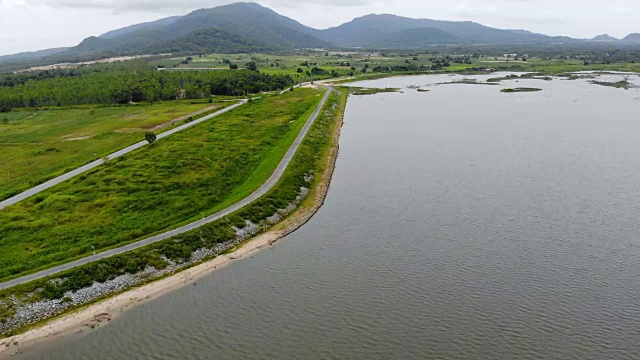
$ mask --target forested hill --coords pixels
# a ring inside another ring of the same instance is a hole
[[[567,38],[556,38],[524,31],[505,30],[497,29],[470,22],[439,21],[426,19],[414,19],[392,15],[367,15],[337,27],[324,30],[313,29],[255,3],[236,3],[209,9],[200,9],[182,17],[172,17],[115,30],[97,37],[88,38],[78,45],[64,52],[54,55],[53,60],[88,60],[96,58],[125,55],[198,52],[216,52],[231,53],[306,48],[362,47],[369,48],[424,48],[432,45],[453,44],[538,44],[575,40]]]
[[[381,36],[382,38],[369,44],[369,46],[374,47],[396,49],[400,48],[402,49],[423,48],[427,44],[433,45],[450,44],[463,44],[465,40],[438,29],[432,28],[416,28],[414,29],[409,29],[396,32],[389,35]]]
[[[271,10],[254,3],[237,3],[209,9],[197,10],[183,17],[164,19],[154,22],[137,25],[113,31],[98,37],[89,37],[77,46],[56,55],[58,59],[76,59],[80,60],[93,58],[126,55],[191,52],[195,51],[236,53],[240,52],[274,50],[313,47],[330,47],[331,44],[311,35],[315,31],[295,21],[278,14]]]
[[[100,38],[107,39],[113,38],[127,34],[138,30],[147,29],[151,29],[160,27],[171,24],[181,18],[180,16],[174,16],[165,18],[155,21],[138,24],[133,25],[107,32],[99,36]]]
[[[469,21],[446,21],[426,19],[416,19],[387,14],[380,15],[367,15],[336,27],[325,30],[319,35],[324,39],[342,46],[365,46],[369,44],[384,43],[394,43],[396,48],[407,45],[424,47],[429,45],[445,43],[447,39],[457,41],[453,43],[500,45],[535,44],[544,44],[579,41],[565,37],[553,37],[521,30],[505,30],[493,28]],[[429,30],[427,36],[415,38],[416,32],[403,33],[406,30],[423,28],[440,30],[440,36],[435,36],[434,30]]]

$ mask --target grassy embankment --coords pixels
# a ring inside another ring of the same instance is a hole
[[[318,207],[324,195],[319,193],[319,187],[327,187],[333,165],[332,157],[337,154],[337,137],[347,95],[347,91],[338,91],[331,95],[283,176],[273,189],[263,197],[241,210],[229,216],[195,230],[143,248],[105,259],[47,278],[37,280],[5,290],[0,291],[0,318],[8,318],[14,315],[15,308],[9,297],[17,298],[23,303],[30,303],[45,299],[63,299],[65,292],[78,290],[97,282],[103,282],[125,273],[135,274],[150,266],[162,269],[168,265],[166,258],[179,262],[188,261],[194,251],[204,248],[211,248],[221,243],[234,239],[236,235],[232,226],[244,226],[246,220],[262,225],[261,230],[267,230],[271,225],[266,219],[296,201],[303,187],[311,188],[309,193],[298,206],[299,209],[312,210]]]
[[[0,174],[0,201],[77,167],[100,158],[120,149],[144,139],[144,132],[151,129],[158,133],[168,130],[171,126],[161,127],[177,118],[215,106],[215,109],[192,117],[195,119],[233,104],[233,102],[219,102],[212,105],[205,100],[194,101],[190,100],[143,104],[99,107],[91,106],[42,110],[15,111],[0,115],[0,166],[3,170]],[[173,125],[182,125],[182,121]]]
[[[99,251],[138,240],[216,212],[248,195],[262,184],[271,174],[320,100],[320,90],[300,89],[295,91],[250,102],[242,107],[108,163],[94,170],[3,210],[0,214],[0,280],[5,280],[88,255],[95,249]]]

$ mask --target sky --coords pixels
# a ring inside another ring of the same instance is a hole
[[[447,20],[468,20],[499,28],[522,29],[552,35],[565,35],[580,38],[588,38],[604,33],[617,37],[623,37],[632,32],[640,32],[640,1],[636,0],[422,0],[261,0],[257,2],[306,25],[318,28],[326,28],[339,25],[356,17],[374,13],[390,13],[403,16]],[[86,37],[99,35],[110,30],[142,22],[150,21],[173,15],[184,15],[195,9],[209,8],[234,2],[225,0],[0,0],[0,55],[58,47],[76,45]]]

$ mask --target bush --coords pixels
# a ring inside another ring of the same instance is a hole
[[[152,132],[146,132],[145,134],[145,138],[148,142],[150,144],[154,142],[157,138],[157,136]]]

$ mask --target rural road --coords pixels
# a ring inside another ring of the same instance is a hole
[[[280,179],[285,171],[327,100],[330,94],[333,90],[333,87],[329,87],[321,101],[302,129],[293,143],[288,150],[276,169],[265,183],[257,190],[242,200],[214,214],[197,221],[152,237],[77,260],[32,274],[20,277],[0,284],[0,290],[6,289],[21,284],[74,268],[88,263],[115,255],[120,254],[167,239],[176,235],[184,233],[202,226],[222,218],[246,206],[259,198],[271,190]],[[230,108],[223,109],[227,111],[231,109]],[[179,131],[176,127],[174,130]]]
[[[108,161],[129,153],[133,151],[149,144],[146,140],[144,140],[115,152],[103,158],[94,161],[34,187],[17,195],[0,202],[0,210],[17,203],[74,177],[97,167]],[[246,103],[247,100],[243,100],[238,103],[193,121],[157,135],[157,140],[161,139],[196,125],[234,109]]]

